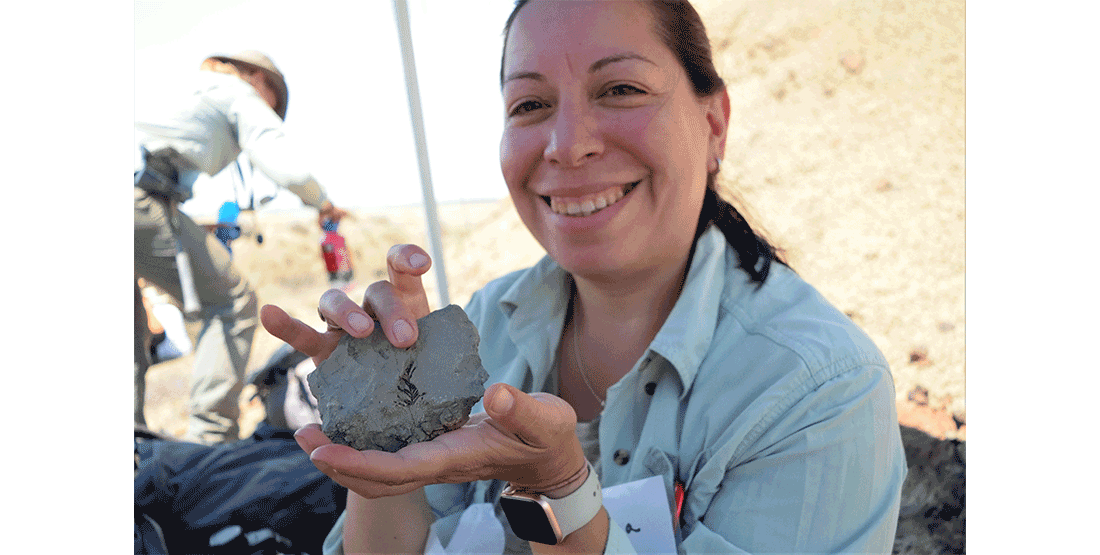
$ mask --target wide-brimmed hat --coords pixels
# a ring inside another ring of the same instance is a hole
[[[288,89],[285,79],[282,74],[269,57],[260,52],[252,50],[247,50],[231,55],[213,55],[208,58],[222,61],[239,63],[264,72],[276,93],[278,100],[275,111],[281,119],[285,120],[288,102]]]

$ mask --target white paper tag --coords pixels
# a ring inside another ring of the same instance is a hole
[[[603,503],[613,521],[624,529],[634,548],[640,554],[664,554],[676,552],[671,513],[662,477],[655,476],[624,484],[603,488]],[[488,503],[478,503],[467,508],[462,515],[450,543],[444,549],[437,535],[435,525],[431,527],[424,552],[431,555],[484,554],[502,554],[505,542],[503,527],[495,515],[493,505]]]
[[[624,529],[638,554],[662,554],[675,553],[676,549],[672,521],[672,515],[664,488],[664,479],[660,476],[654,476],[640,480],[603,489],[603,503],[613,521]]]

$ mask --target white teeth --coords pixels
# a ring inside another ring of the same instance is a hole
[[[589,196],[583,200],[568,200],[552,197],[548,198],[552,212],[560,214],[574,216],[588,216],[614,204],[625,196],[623,188],[615,187],[604,191],[596,195]],[[627,192],[632,189],[636,184],[627,185]]]

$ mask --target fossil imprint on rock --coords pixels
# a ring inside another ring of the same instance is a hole
[[[367,338],[343,337],[335,351],[308,377],[309,387],[318,400],[323,432],[334,442],[360,450],[372,449],[394,452],[409,444],[430,440],[467,423],[472,408],[483,396],[488,375],[478,354],[479,335],[476,328],[459,306],[451,305],[418,320],[419,336],[416,344],[406,349],[395,348],[384,335],[379,325]]]

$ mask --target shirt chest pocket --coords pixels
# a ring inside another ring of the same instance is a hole
[[[645,452],[641,459],[641,464],[636,467],[639,475],[634,479],[642,479],[653,476],[661,477],[663,483],[665,495],[672,518],[674,531],[678,533],[681,526],[681,511],[683,495],[683,481],[678,475],[677,466],[669,455],[655,446],[650,446]]]
[[[712,469],[707,468],[701,455],[688,466],[686,471],[681,474],[678,454],[670,455],[656,447],[651,447],[646,450],[640,465],[634,469],[639,474],[635,480],[651,476],[660,476],[664,483],[664,487],[671,512],[677,544],[693,530],[694,524],[702,518],[721,482],[721,474],[716,479],[710,477]]]

